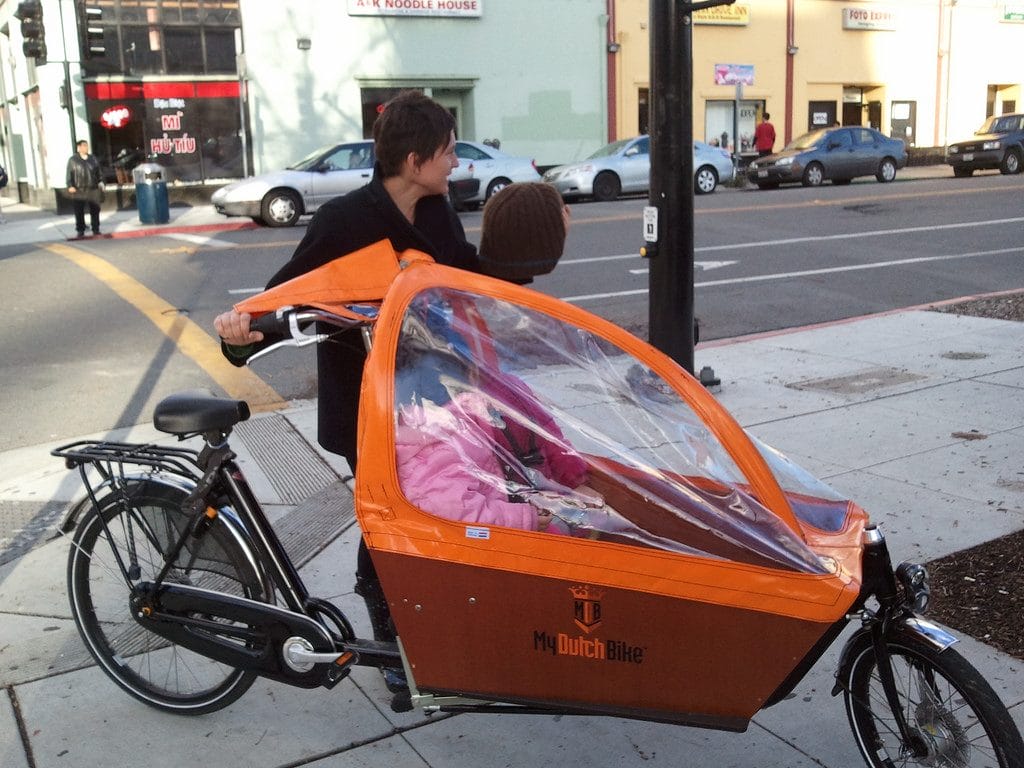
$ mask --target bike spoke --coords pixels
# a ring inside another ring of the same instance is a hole
[[[927,743],[928,756],[916,757],[908,745],[904,743],[890,709],[876,664],[872,668],[864,690],[866,700],[855,699],[854,706],[869,717],[874,726],[873,749],[885,765],[894,768],[910,768],[914,766],[940,766],[950,768],[994,768],[999,765],[998,752],[973,706],[945,676],[927,663],[900,653],[893,653],[890,658],[899,699],[902,703],[904,716],[911,728]]]

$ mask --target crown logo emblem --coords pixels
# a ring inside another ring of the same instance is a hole
[[[576,585],[569,588],[574,598],[573,618],[576,625],[583,631],[588,634],[598,627],[602,621],[602,612],[600,600],[605,591],[589,585]]]
[[[592,586],[586,585],[577,585],[569,588],[575,598],[581,600],[589,600],[596,601],[601,599],[604,595],[604,591]]]

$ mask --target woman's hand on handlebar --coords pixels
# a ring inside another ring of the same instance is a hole
[[[263,340],[264,336],[262,332],[250,330],[251,316],[247,313],[238,313],[234,309],[215,317],[214,325],[222,341],[233,346],[246,346]]]

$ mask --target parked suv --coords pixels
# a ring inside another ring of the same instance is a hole
[[[946,162],[952,166],[955,177],[969,177],[977,170],[998,168],[1002,174],[1015,174],[1021,172],[1024,155],[1024,114],[1006,114],[990,117],[976,132],[972,139],[951,144],[947,149]]]

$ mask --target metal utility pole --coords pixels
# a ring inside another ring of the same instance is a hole
[[[693,374],[694,368],[694,217],[692,65],[692,11],[732,3],[736,0],[710,0],[699,2],[684,0],[650,0],[650,115],[651,159],[649,204],[644,213],[644,254],[650,258],[649,281],[649,336],[651,343]],[[714,373],[707,368],[700,377],[706,383],[713,383]]]
[[[66,109],[68,114],[72,153],[76,152],[77,140],[76,125],[74,111],[74,105],[67,40],[67,33],[65,28],[63,2],[58,4],[60,21],[62,45],[62,59],[64,80],[62,106]]]

